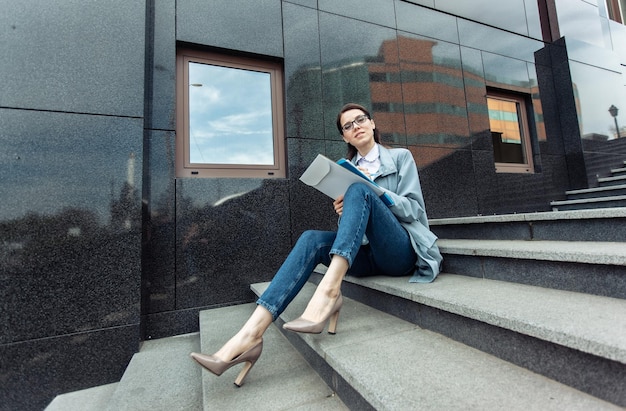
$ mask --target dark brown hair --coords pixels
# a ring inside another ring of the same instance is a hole
[[[340,123],[342,114],[350,110],[356,109],[362,111],[369,119],[373,119],[370,113],[364,106],[354,103],[348,103],[342,107],[337,116],[336,121],[337,128],[340,134],[343,135],[343,131],[341,121]],[[357,149],[353,146],[347,142],[347,150],[346,159],[352,159],[357,153]],[[380,145],[380,135],[378,129],[374,127],[374,141]]]

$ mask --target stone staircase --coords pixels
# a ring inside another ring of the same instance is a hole
[[[445,258],[444,271],[433,284],[409,284],[407,278],[372,277],[361,279],[347,277],[343,285],[344,303],[336,334],[303,335],[282,331],[282,324],[300,315],[324,272],[323,266],[265,335],[264,353],[239,389],[233,383],[240,367],[235,367],[218,378],[196,366],[187,356],[190,351],[212,352],[233,334],[254,309],[254,303],[200,312],[200,333],[147,342],[134,357],[120,383],[59,396],[49,405],[48,410],[224,410],[253,409],[344,410],[444,410],[589,410],[622,409],[626,408],[626,229],[626,208],[606,209],[431,220],[431,227],[440,237],[439,244]],[[252,290],[259,295],[268,284],[252,284]]]
[[[621,168],[611,169],[610,176],[598,178],[598,187],[585,189],[567,191],[566,194],[567,199],[560,201],[552,201],[551,204],[553,211],[592,209],[615,207],[626,207],[626,160]]]

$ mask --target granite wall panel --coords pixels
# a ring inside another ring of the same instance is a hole
[[[0,390],[0,410],[6,411],[23,410],[43,410],[55,396],[67,392],[119,381],[132,356],[139,348],[139,324],[126,326],[107,328],[99,330],[25,341],[0,346],[0,365],[2,386]]]
[[[6,28],[0,48],[3,57],[0,61],[0,106],[17,108],[142,117],[144,103],[143,99],[144,63],[145,3],[140,1],[112,0],[108,2],[70,2],[62,0],[37,0],[13,1],[4,0],[0,5],[0,26]]]
[[[322,104],[322,77],[319,35],[318,13],[316,10],[285,3],[283,7],[284,45],[284,64],[286,91],[286,110],[287,138],[291,137],[317,139],[323,138],[323,134],[325,119]]]
[[[190,0],[176,2],[176,40],[183,42],[211,47],[283,58],[282,4],[281,0],[256,0],[252,2],[245,0]]]
[[[0,391],[0,402],[11,409],[39,409],[42,401],[50,401],[54,395],[81,386],[104,384],[120,378],[123,365],[137,348],[139,341],[141,250],[141,210],[140,183],[142,156],[142,120],[129,117],[119,117],[14,109],[0,109],[0,127],[3,137],[4,150],[10,150],[12,155],[3,159],[0,171],[2,205],[0,209],[0,241],[2,245],[0,307],[2,365],[0,378],[6,382]],[[111,336],[127,343],[121,352],[111,343],[96,343]],[[17,381],[24,383],[13,388],[15,370],[23,374]],[[105,365],[95,352],[101,352],[107,359]],[[77,349],[69,341],[81,343]]]
[[[146,58],[146,100],[145,127],[150,129],[165,130],[175,130],[175,109],[176,95],[175,91],[176,67],[176,55],[173,51],[176,47],[176,7],[176,2],[171,0],[163,1],[152,0],[147,2],[148,12],[153,24],[146,28],[150,43],[147,48],[148,52]]]

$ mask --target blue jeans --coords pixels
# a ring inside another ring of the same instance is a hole
[[[344,197],[344,207],[337,232],[310,230],[302,234],[266,290],[256,302],[266,308],[272,315],[275,321],[303,287],[318,264],[329,265],[332,255],[344,257],[349,263],[348,275],[359,276],[377,275],[400,276],[409,275],[415,270],[416,256],[408,234],[390,210],[366,184],[356,183],[349,187]],[[367,237],[369,244],[361,246],[364,233]]]

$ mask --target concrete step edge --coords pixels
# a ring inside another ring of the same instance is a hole
[[[572,205],[581,204],[594,204],[598,203],[619,202],[626,201],[626,196],[622,195],[616,196],[608,196],[598,197],[579,199],[568,200],[552,201],[550,203],[551,206]]]
[[[408,283],[407,279],[380,276],[363,278],[346,277],[346,281],[442,310],[537,338],[604,358],[626,364],[626,318],[620,314],[626,312],[626,300],[500,281],[443,273],[432,284],[420,284]]]
[[[576,190],[572,190],[566,191],[566,195],[591,194],[589,193],[609,193],[613,191],[621,190],[626,189],[626,184],[621,184],[623,185],[618,185],[598,187]]]
[[[524,222],[572,220],[578,221],[611,218],[622,218],[626,217],[626,207],[614,207],[610,208],[585,210],[559,211],[536,212],[532,213],[509,214],[485,216],[474,216],[436,219],[429,219],[430,226],[469,224],[497,223]]]
[[[568,409],[619,409],[611,404],[472,348],[379,311],[350,299],[346,298],[340,316],[337,335],[330,336],[324,333],[317,335],[296,334],[296,338],[300,338],[377,410],[418,409],[438,409],[457,410],[474,408],[487,410]],[[281,316],[281,320],[288,321],[296,318],[304,309],[316,286],[309,283]],[[254,291],[259,295],[267,284],[253,284]]]
[[[626,181],[626,176],[623,176],[619,175],[621,176],[604,177],[598,178],[598,183],[609,182],[621,181],[622,180]]]
[[[539,260],[580,263],[626,266],[626,243],[614,242],[571,241],[515,240],[488,240],[466,239],[439,239],[437,243],[441,252],[447,254],[499,257],[504,258]]]
[[[270,327],[265,334],[263,350],[260,358],[250,371],[240,388],[232,384],[244,365],[237,365],[226,371],[219,378],[197,365],[202,371],[202,378],[204,410],[230,410],[243,409],[266,410],[293,409],[348,410],[341,400],[304,359],[299,353],[275,327]],[[216,351],[232,336],[236,333],[248,318],[255,308],[255,304],[244,304],[240,305],[200,311],[201,349],[203,353],[210,354]]]
[[[202,402],[201,373],[189,358],[189,352],[198,350],[200,343],[199,333],[193,333],[144,342],[140,352],[133,356],[106,409],[110,411],[132,411],[140,409],[160,410],[185,409],[198,409]]]
[[[113,383],[67,393],[56,396],[53,400],[45,409],[45,411],[99,411],[106,408],[119,383]]]

